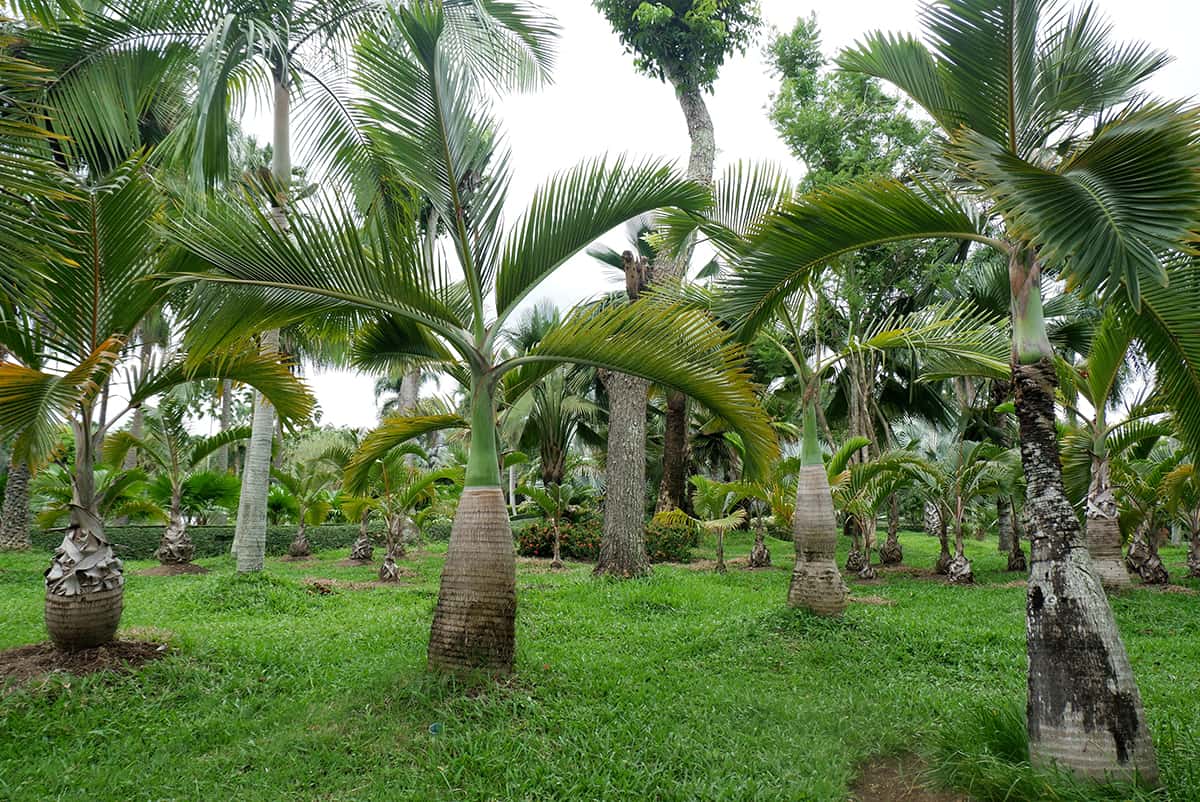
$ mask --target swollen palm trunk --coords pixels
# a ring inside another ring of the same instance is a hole
[[[1138,689],[1107,598],[1092,565],[1078,521],[1063,489],[1054,414],[1055,371],[1050,360],[1014,367],[1022,458],[1028,489],[1027,505],[1031,520],[1031,569],[1027,599],[1028,701],[1027,711],[1030,757],[1035,766],[1055,763],[1082,776],[1102,778],[1109,774],[1124,778],[1137,775],[1150,784],[1157,781],[1157,764]]]
[[[177,511],[173,511],[168,525],[165,529],[155,556],[161,564],[187,564],[194,558],[195,550],[194,545],[187,533],[186,524],[182,517]]]
[[[121,561],[114,556],[110,544],[104,536],[102,523],[96,514],[78,506],[72,509],[71,524],[46,573],[45,622],[52,641],[61,649],[71,651],[98,646],[110,642],[115,635],[123,608],[123,590],[124,580]]]
[[[796,510],[793,519],[793,538],[796,550],[796,560],[788,596],[788,605],[803,608],[820,615],[840,616],[845,610],[847,589],[835,561],[837,531],[830,487],[824,465],[806,465],[801,468],[798,483]]]
[[[502,490],[498,487],[467,487],[462,494],[454,521],[430,635],[428,659],[431,668],[460,672],[478,669],[495,673],[511,673],[515,644],[515,559],[512,533]]]
[[[1130,579],[1123,563],[1121,547],[1122,537],[1119,526],[1117,505],[1109,478],[1108,459],[1101,457],[1093,460],[1092,475],[1086,506],[1086,538],[1088,550],[1092,559],[1094,569],[1104,587],[1111,589],[1122,589],[1130,586]]]

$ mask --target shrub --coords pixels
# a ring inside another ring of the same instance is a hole
[[[113,544],[116,556],[129,560],[152,560],[162,535],[163,526],[151,526],[109,526],[105,528],[106,535]],[[233,526],[196,526],[188,528],[188,533],[196,547],[195,557],[214,557],[230,553],[235,530]],[[326,525],[308,527],[307,535],[314,552],[350,547],[358,535],[358,525]],[[296,526],[268,526],[266,553],[271,556],[285,555],[296,533]],[[33,547],[52,552],[62,541],[63,531],[35,531],[32,536]]]
[[[574,521],[565,520],[560,524],[561,552],[563,558],[585,561],[594,561],[598,559],[603,526],[601,518],[593,515]],[[542,519],[522,528],[515,532],[518,553],[522,556],[548,558],[553,556],[554,534],[554,527]]]
[[[645,537],[648,556],[652,563],[671,562],[689,562],[692,558],[691,550],[697,545],[698,533],[693,526],[672,526],[652,521],[645,529]]]
[[[423,537],[431,541],[448,541],[450,537],[452,528],[452,522],[449,518],[440,517],[434,518],[427,522],[422,532]]]

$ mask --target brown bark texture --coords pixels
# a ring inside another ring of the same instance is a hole
[[[456,673],[480,670],[491,673],[505,674],[512,671],[515,646],[516,584],[513,539],[502,490],[497,487],[467,487],[462,494],[455,517],[430,634],[428,660],[431,668]]]
[[[30,470],[26,463],[15,460],[10,460],[2,507],[0,514],[0,551],[31,549],[29,486]]]
[[[629,578],[647,575],[650,571],[644,535],[646,497],[645,456],[646,411],[648,384],[645,380],[627,375],[602,371],[601,375],[609,395],[610,415],[606,468],[603,529],[599,558],[595,570],[595,574]]]

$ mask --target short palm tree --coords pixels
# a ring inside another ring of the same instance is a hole
[[[1200,578],[1200,478],[1193,460],[1181,464],[1164,477],[1162,493],[1167,511],[1188,529],[1189,544],[1187,564],[1189,578]]]
[[[559,364],[574,362],[643,375],[685,390],[740,428],[752,470],[761,468],[775,451],[774,438],[741,366],[740,353],[706,315],[659,302],[607,310],[581,309],[528,353],[508,359],[497,358],[505,324],[519,304],[551,273],[604,232],[634,216],[665,205],[701,210],[709,193],[657,163],[601,159],[560,174],[539,191],[518,225],[506,231],[500,218],[507,187],[504,154],[493,152],[487,176],[465,176],[461,168],[497,142],[486,96],[462,66],[445,33],[448,21],[439,3],[394,11],[387,27],[364,38],[357,49],[357,80],[363,93],[352,109],[395,175],[386,177],[386,186],[415,185],[449,223],[445,240],[463,279],[453,280],[443,250],[426,248],[411,221],[380,213],[362,221],[330,200],[290,216],[291,232],[282,235],[260,214],[225,207],[175,223],[175,238],[213,268],[200,277],[214,288],[204,309],[208,325],[196,339],[209,345],[317,313],[357,321],[354,356],[359,365],[376,369],[415,358],[451,373],[468,391],[469,421],[453,415],[390,419],[367,438],[361,452],[367,462],[416,435],[450,427],[470,427],[471,443],[465,488],[458,508],[430,638],[429,663],[438,669],[510,671],[514,645],[515,567],[512,538],[500,484],[496,429],[497,388],[505,374],[521,371],[512,389],[533,384]]]
[[[195,379],[230,378],[255,386],[275,400],[286,417],[307,419],[312,399],[281,364],[252,355],[219,353],[189,361],[179,354],[148,372],[134,371],[127,376],[132,388],[123,410],[108,408],[114,372],[126,368],[132,336],[143,318],[162,303],[168,288],[151,278],[166,268],[156,226],[161,217],[162,201],[140,162],[133,161],[102,177],[76,180],[71,198],[56,202],[52,211],[70,225],[60,252],[67,258],[42,264],[45,281],[27,283],[17,307],[27,312],[0,331],[0,337],[10,356],[0,367],[0,433],[15,437],[14,450],[32,465],[41,465],[55,448],[60,427],[69,423],[74,436],[73,495],[68,531],[47,572],[47,621],[53,640],[64,648],[74,649],[106,643],[114,635],[122,607],[124,577],[104,532],[93,468],[101,461],[104,439],[133,408],[173,387]]]
[[[1194,336],[1200,302],[1197,271],[1166,286],[1161,256],[1183,249],[1196,230],[1200,188],[1197,112],[1178,103],[1147,101],[1137,88],[1168,59],[1143,45],[1120,46],[1110,42],[1111,27],[1087,3],[1069,12],[1052,0],[938,0],[920,11],[928,43],[910,36],[874,33],[840,59],[841,66],[893,83],[926,111],[940,128],[947,173],[918,182],[859,181],[799,198],[771,216],[735,275],[725,283],[733,311],[748,325],[769,318],[777,307],[809,282],[815,269],[842,254],[880,243],[948,237],[997,249],[1009,262],[1016,406],[1032,531],[1033,556],[1028,596],[1028,723],[1032,761],[1040,766],[1054,761],[1082,775],[1136,774],[1153,783],[1158,771],[1137,686],[1105,595],[1083,546],[1083,532],[1063,491],[1054,421],[1056,373],[1041,302],[1042,272],[1054,271],[1083,292],[1102,291],[1141,340],[1164,381],[1171,405],[1199,407],[1200,343]]]
[[[285,469],[272,469],[272,479],[294,499],[296,506],[297,532],[289,548],[289,556],[296,559],[311,556],[311,546],[307,538],[307,526],[322,524],[328,517],[334,505],[334,494],[332,490],[338,476],[332,471],[320,470],[301,463],[293,463]]]
[[[552,527],[554,534],[553,552],[551,568],[563,568],[561,556],[561,523],[570,501],[571,495],[570,490],[557,482],[539,487],[523,485],[517,488],[518,492],[530,498],[542,513],[543,517]]]
[[[1116,488],[1121,526],[1130,542],[1126,554],[1126,567],[1146,584],[1162,585],[1169,584],[1170,576],[1159,553],[1159,539],[1162,532],[1169,527],[1172,516],[1167,503],[1168,489],[1167,478],[1180,467],[1185,454],[1175,447],[1169,439],[1164,438],[1158,441],[1145,457],[1118,461],[1113,464],[1113,483]]]
[[[146,416],[144,437],[137,437],[130,430],[111,434],[104,443],[105,460],[120,466],[129,450],[136,449],[139,460],[150,463],[169,482],[168,523],[155,556],[163,565],[190,563],[196,551],[188,533],[183,505],[185,484],[205,463],[207,458],[223,447],[246,439],[249,435],[248,426],[231,429],[210,437],[195,437],[188,433],[185,420],[186,408],[180,400],[169,394],[162,398],[153,414]]]

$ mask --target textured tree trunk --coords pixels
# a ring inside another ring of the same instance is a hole
[[[942,575],[947,574],[952,557],[949,547],[948,531],[949,517],[944,513],[940,513],[938,521],[939,528],[938,533],[940,551],[934,567],[935,573]]]
[[[1188,571],[1187,576],[1190,578],[1200,578],[1200,530],[1193,530],[1190,537],[1187,564]]]
[[[898,498],[896,494],[892,494],[889,499],[889,511],[887,537],[884,544],[879,548],[880,561],[885,565],[897,565],[901,563],[903,558],[903,549],[898,539],[898,535],[900,519]]]
[[[601,375],[609,396],[609,420],[603,529],[599,558],[595,570],[595,574],[629,578],[646,575],[651,571],[644,536],[646,492],[645,465],[646,405],[648,384],[645,380],[627,375],[602,371]]]
[[[755,528],[755,541],[750,554],[748,564],[752,568],[765,568],[771,566],[771,556],[768,548],[765,543],[764,528],[761,516],[757,520]]]
[[[1136,681],[1107,598],[1090,558],[1078,520],[1063,491],[1054,411],[1055,369],[1052,361],[1046,359],[1034,364],[1018,364],[1014,369],[1022,458],[1028,487],[1027,496],[1033,528],[1031,534],[1031,570],[1027,600],[1028,694],[1027,715],[1031,761],[1042,766],[1055,762],[1077,774],[1094,778],[1139,776],[1145,782],[1156,785],[1158,773],[1154,750]]]
[[[172,494],[168,525],[165,529],[155,556],[162,565],[190,563],[194,557],[195,551],[194,545],[187,532],[185,519],[181,511],[181,490],[177,487]]]
[[[26,463],[10,459],[2,509],[0,513],[0,551],[23,550],[31,547],[29,487],[30,471]]]
[[[72,422],[76,448],[74,472],[72,476],[72,501],[68,531],[45,573],[46,595],[45,620],[51,638],[60,649],[73,650],[101,645],[110,641],[115,634],[123,608],[124,579],[121,561],[114,556],[97,509],[94,469],[97,444],[93,432],[91,410],[84,408],[79,419]]]
[[[716,531],[716,562],[715,571],[720,574],[727,574],[727,568],[724,557],[724,536],[725,534],[723,530]]]
[[[1012,504],[1009,498],[1002,496],[997,496],[996,501],[998,536],[998,551],[1005,554],[1010,553],[1012,548],[1013,531],[1012,512]]]
[[[837,532],[831,492],[824,465],[806,465],[801,468],[798,483],[796,510],[793,519],[793,538],[796,550],[796,560],[788,594],[788,605],[803,608],[820,615],[840,616],[845,610],[847,589],[835,561]]]
[[[663,446],[663,472],[655,510],[686,509],[688,505],[686,489],[687,483],[688,445],[688,398],[682,393],[671,391],[667,393],[667,402]]]
[[[672,391],[667,395],[667,414],[665,423],[663,473],[656,506],[658,512],[674,508],[686,509],[688,505],[687,488],[688,444],[688,399],[684,394]],[[690,142],[688,178],[706,185],[712,185],[716,153],[715,132],[711,116],[701,90],[684,81],[670,77],[686,121]],[[654,266],[654,280],[684,278],[691,258],[690,247],[678,259],[660,258]]]
[[[1150,524],[1143,524],[1136,530],[1125,559],[1125,565],[1131,573],[1136,573],[1144,584],[1157,585],[1169,584],[1169,575],[1158,552],[1157,541],[1157,533],[1153,531]]]
[[[955,551],[953,559],[948,563],[946,571],[949,581],[953,584],[971,584],[974,580],[971,563],[965,556],[964,528],[962,510],[956,514],[955,529]]]
[[[1024,573],[1028,571],[1028,564],[1021,543],[1024,538],[1025,527],[1021,523],[1021,516],[1013,515],[1013,530],[1012,547],[1008,555],[1007,568],[1008,572],[1019,572]]]
[[[429,642],[429,663],[432,668],[456,672],[476,669],[501,673],[511,673],[515,646],[515,563],[512,534],[502,492],[498,486],[488,487],[468,487],[463,491],[454,522]]]
[[[374,547],[368,529],[370,510],[365,510],[361,516],[358,536],[352,547],[350,558],[352,560],[363,562],[371,562],[373,558]]]
[[[311,556],[311,545],[306,535],[306,524],[302,510],[296,536],[289,546],[289,555],[294,558],[301,558]]]
[[[923,510],[923,528],[926,534],[931,537],[937,537],[941,529],[941,513],[938,507],[933,502],[925,502]]]
[[[1092,560],[1093,568],[1105,588],[1118,590],[1130,587],[1130,579],[1122,559],[1122,538],[1118,518],[1118,510],[1110,479],[1108,455],[1093,456],[1091,479],[1086,505],[1086,536],[1087,548]]]
[[[862,570],[866,563],[864,555],[862,537],[862,530],[857,518],[847,513],[843,527],[844,535],[850,539],[851,545],[846,561],[845,568],[847,573],[857,573]]]

